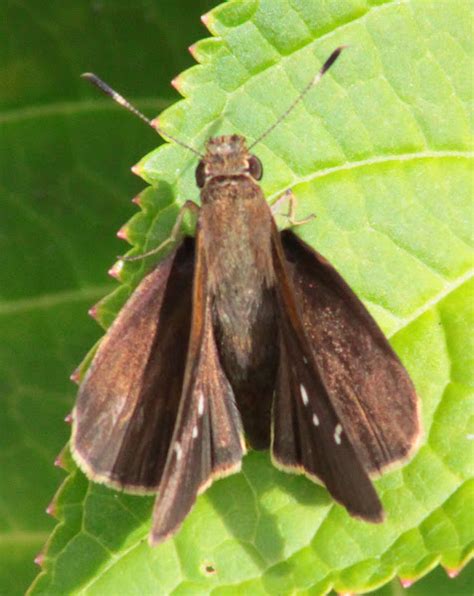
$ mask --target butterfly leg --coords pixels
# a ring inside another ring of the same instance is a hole
[[[288,188],[276,201],[272,207],[272,211],[275,215],[279,215],[287,220],[292,227],[293,227],[305,224],[313,220],[317,216],[313,213],[306,218],[299,220],[295,220],[296,213],[297,199],[292,190]],[[278,208],[279,204],[287,201],[288,205],[288,214],[279,214],[275,212]]]
[[[155,254],[161,251],[166,246],[171,243],[175,243],[181,236],[181,229],[186,212],[190,212],[194,214],[197,219],[200,209],[200,207],[192,201],[188,200],[183,205],[180,210],[177,218],[169,237],[158,246],[142,254],[134,256],[120,256],[119,259],[126,262],[139,260]]]

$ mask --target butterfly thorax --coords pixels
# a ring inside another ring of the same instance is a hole
[[[269,289],[273,287],[275,278],[270,245],[272,218],[271,213],[256,179],[261,176],[260,161],[247,150],[245,138],[238,135],[228,135],[213,138],[208,141],[204,158],[199,165],[197,175],[200,179],[202,208],[200,223],[203,233],[210,291],[213,298],[216,323],[223,342],[223,349],[233,353],[236,361],[243,370],[249,367],[249,359],[253,358],[252,349],[255,326],[260,326],[273,317],[266,311],[274,310],[264,303]]]
[[[264,332],[262,325],[266,327],[273,321],[273,301],[269,305],[267,297],[273,292],[274,274],[270,244],[271,214],[257,183],[247,176],[216,178],[207,184],[202,194],[203,203],[200,221],[203,231],[210,294],[212,298],[216,324],[225,346],[242,369],[250,367],[249,359],[255,359],[254,349],[256,326]]]

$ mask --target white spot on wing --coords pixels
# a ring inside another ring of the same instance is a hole
[[[201,417],[203,415],[204,409],[204,395],[203,395],[202,391],[199,392],[198,407],[198,415]]]
[[[314,413],[313,414],[312,421],[314,426],[319,426],[319,420],[318,416]]]
[[[341,444],[341,435],[343,430],[341,424],[337,424],[335,428],[334,435],[334,439],[337,445]]]
[[[193,439],[197,438],[198,434],[198,427],[195,425],[192,430],[192,437]]]
[[[303,361],[306,365],[308,362],[308,361],[306,357],[304,355],[303,357]]]
[[[176,460],[178,461],[181,459],[182,455],[182,450],[181,446],[179,442],[175,442],[174,447],[174,448],[176,455]]]
[[[300,384],[300,387],[301,397],[304,405],[307,406],[309,402],[309,399],[308,394],[303,384]]]

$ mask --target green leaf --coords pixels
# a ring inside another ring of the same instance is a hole
[[[379,479],[376,486],[388,513],[388,522],[376,527],[353,520],[329,498],[325,490],[300,477],[284,474],[272,468],[267,454],[251,453],[245,459],[242,473],[215,483],[201,498],[175,539],[153,550],[146,545],[152,499],[124,495],[87,481],[65,454],[63,463],[71,473],[53,502],[59,522],[46,549],[43,571],[31,589],[32,594],[185,593],[278,593],[370,590],[395,576],[415,580],[441,562],[448,569],[460,568],[472,554],[472,432],[471,371],[468,341],[472,315],[472,264],[470,207],[472,143],[470,120],[472,45],[469,24],[473,12],[469,0],[346,1],[328,0],[237,0],[221,5],[205,19],[215,37],[195,44],[193,53],[201,64],[179,76],[175,83],[186,98],[159,117],[162,128],[201,149],[207,137],[229,131],[256,138],[292,101],[336,45],[351,45],[317,88],[255,150],[264,163],[263,189],[270,201],[291,186],[299,199],[299,217],[315,211],[319,218],[297,232],[332,261],[371,309],[410,371],[423,403],[424,441],[412,463]],[[52,373],[51,356],[67,361],[85,333],[70,305],[99,294],[106,258],[115,253],[104,244],[112,206],[128,187],[116,175],[125,169],[113,148],[138,145],[138,133],[100,135],[101,118],[87,118],[78,110],[55,117],[47,144],[42,136],[44,120],[15,123],[9,134],[23,141],[0,162],[12,164],[4,183],[10,206],[6,229],[12,238],[17,209],[23,208],[22,266],[14,262],[6,272],[8,283],[2,320],[9,347],[2,359],[12,395],[6,415],[10,440],[21,455],[20,473],[8,469],[8,477],[20,479],[6,491],[11,508],[23,513],[7,519],[5,529],[35,529],[36,517],[24,515],[32,477],[44,488],[52,486],[42,478],[53,473],[46,465],[54,442],[66,434],[49,421],[67,401],[64,381]],[[199,197],[193,180],[195,161],[190,153],[171,144],[154,151],[140,162],[138,170],[155,188],[141,194],[142,211],[124,228],[137,253],[156,245],[168,235],[180,202]],[[125,285],[98,306],[98,319],[106,326],[151,262],[128,263],[119,274]],[[83,130],[94,130],[94,155],[85,148],[75,160]],[[36,179],[29,175],[35,160],[42,160]],[[40,318],[38,302],[49,308],[48,317]],[[19,375],[17,344],[26,373]],[[31,233],[49,237],[39,247]],[[41,355],[32,338],[50,349]],[[17,507],[18,492],[26,502]],[[84,200],[91,193],[96,203]]]

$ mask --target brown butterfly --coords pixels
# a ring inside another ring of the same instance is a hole
[[[247,443],[254,449],[270,449],[275,466],[323,482],[332,496],[354,516],[372,522],[382,522],[384,511],[370,478],[390,465],[408,458],[420,434],[418,401],[409,376],[370,314],[334,268],[321,256],[289,230],[279,232],[258,183],[262,175],[261,162],[247,150],[245,138],[233,134],[210,139],[196,169],[196,182],[201,191],[201,207],[189,202],[185,205],[197,213],[196,238],[186,237],[142,281],[107,332],[82,383],[73,416],[72,454],[83,471],[94,481],[131,492],[157,494],[150,539],[156,545],[177,531],[198,495],[215,479],[239,471]],[[336,49],[284,117],[339,56],[342,48]],[[124,106],[137,111],[93,74],[85,76]],[[273,130],[274,124],[252,146]]]

